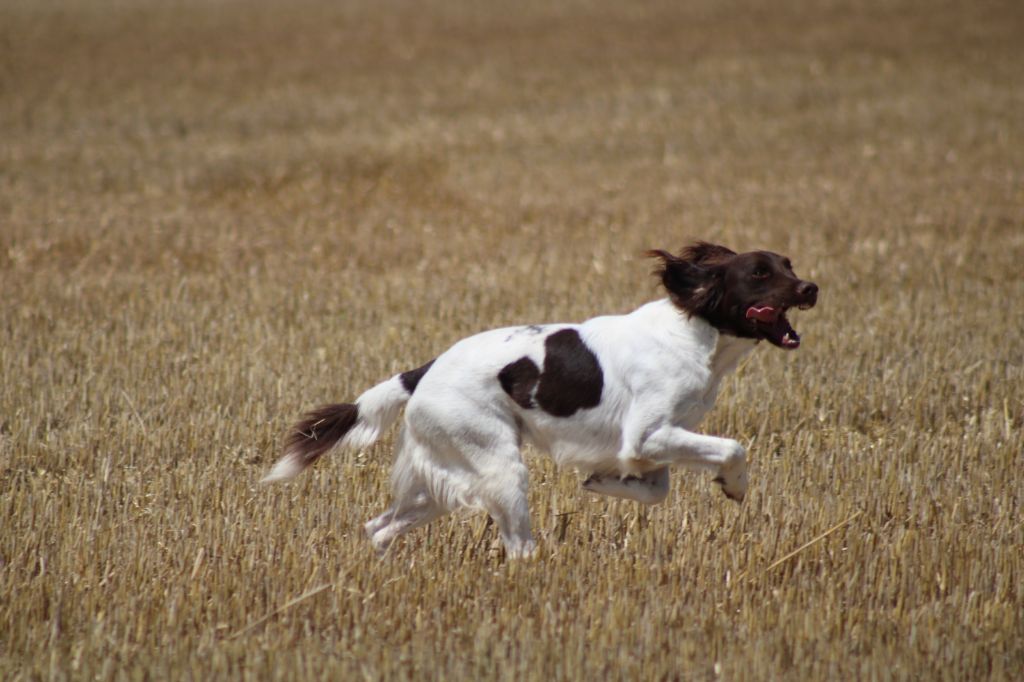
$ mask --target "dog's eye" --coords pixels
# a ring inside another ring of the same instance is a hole
[[[786,269],[792,271],[793,267],[791,261],[787,258],[783,263]]]
[[[765,279],[769,277],[770,273],[768,269],[762,266],[757,266],[753,271],[751,276],[755,279]]]

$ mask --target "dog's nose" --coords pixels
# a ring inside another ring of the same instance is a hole
[[[818,291],[818,287],[814,282],[802,281],[797,287],[796,291],[798,296],[812,302],[816,301]]]

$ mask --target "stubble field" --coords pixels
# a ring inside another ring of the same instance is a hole
[[[1024,483],[1021,425],[1024,414],[1024,13],[1016,2],[842,2],[486,3],[2,0],[0,18],[0,679],[1012,679],[1024,668]],[[729,382],[702,430],[739,439],[751,452],[751,492],[742,506],[729,502],[706,475],[676,474],[669,502],[654,508],[584,494],[577,475],[531,456],[531,506],[541,551],[533,562],[506,562],[482,514],[448,517],[374,557],[360,526],[387,503],[392,437],[363,453],[335,455],[289,486],[258,487],[291,421],[315,404],[347,400],[392,373],[419,366],[468,333],[500,325],[573,320],[630,309],[660,295],[642,250],[679,247],[693,238],[782,252],[823,289],[818,307],[794,319],[805,343],[793,354],[761,347]]]

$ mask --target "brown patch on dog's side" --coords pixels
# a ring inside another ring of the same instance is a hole
[[[554,416],[568,417],[583,409],[596,407],[600,403],[603,387],[603,372],[596,356],[586,345],[575,329],[564,329],[549,336],[545,341],[545,354],[544,365],[536,394],[537,403],[545,411]]]
[[[529,358],[525,356],[505,366],[498,374],[498,379],[504,391],[521,407],[531,410],[534,406],[532,394],[540,376],[540,371],[536,364]]]

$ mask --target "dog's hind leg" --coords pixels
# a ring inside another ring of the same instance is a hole
[[[368,536],[372,539],[373,535],[392,521],[397,506],[393,503],[386,511],[364,524],[364,528]]]
[[[384,552],[397,537],[429,523],[444,514],[446,510],[435,502],[426,492],[419,492],[411,500],[403,501],[400,505],[397,501],[388,511],[366,524],[366,530],[375,549],[380,552]]]
[[[488,398],[477,400],[463,392],[453,392],[429,401],[411,401],[407,413],[410,431],[424,447],[415,453],[421,463],[429,460],[429,466],[423,467],[431,494],[447,508],[468,507],[485,510],[495,522],[509,558],[530,557],[535,552],[536,544],[532,533],[528,503],[528,471],[520,452],[521,438],[520,425],[512,414],[495,409]]]
[[[583,488],[594,493],[638,501],[644,504],[653,505],[660,503],[668,496],[670,476],[668,467],[663,467],[639,476],[631,475],[621,477],[613,475],[591,474],[582,484]]]
[[[482,475],[477,487],[477,498],[480,504],[496,523],[505,549],[510,558],[531,558],[536,550],[536,543],[532,534],[527,492],[528,484],[528,474],[527,467],[522,461],[517,448],[515,448],[514,458],[506,457],[501,466]]]
[[[364,527],[375,549],[382,552],[399,536],[424,525],[443,515],[448,509],[434,498],[424,476],[424,470],[430,468],[430,458],[425,456],[423,447],[404,430],[399,437],[396,459],[392,473],[393,502],[385,512],[366,523]]]

